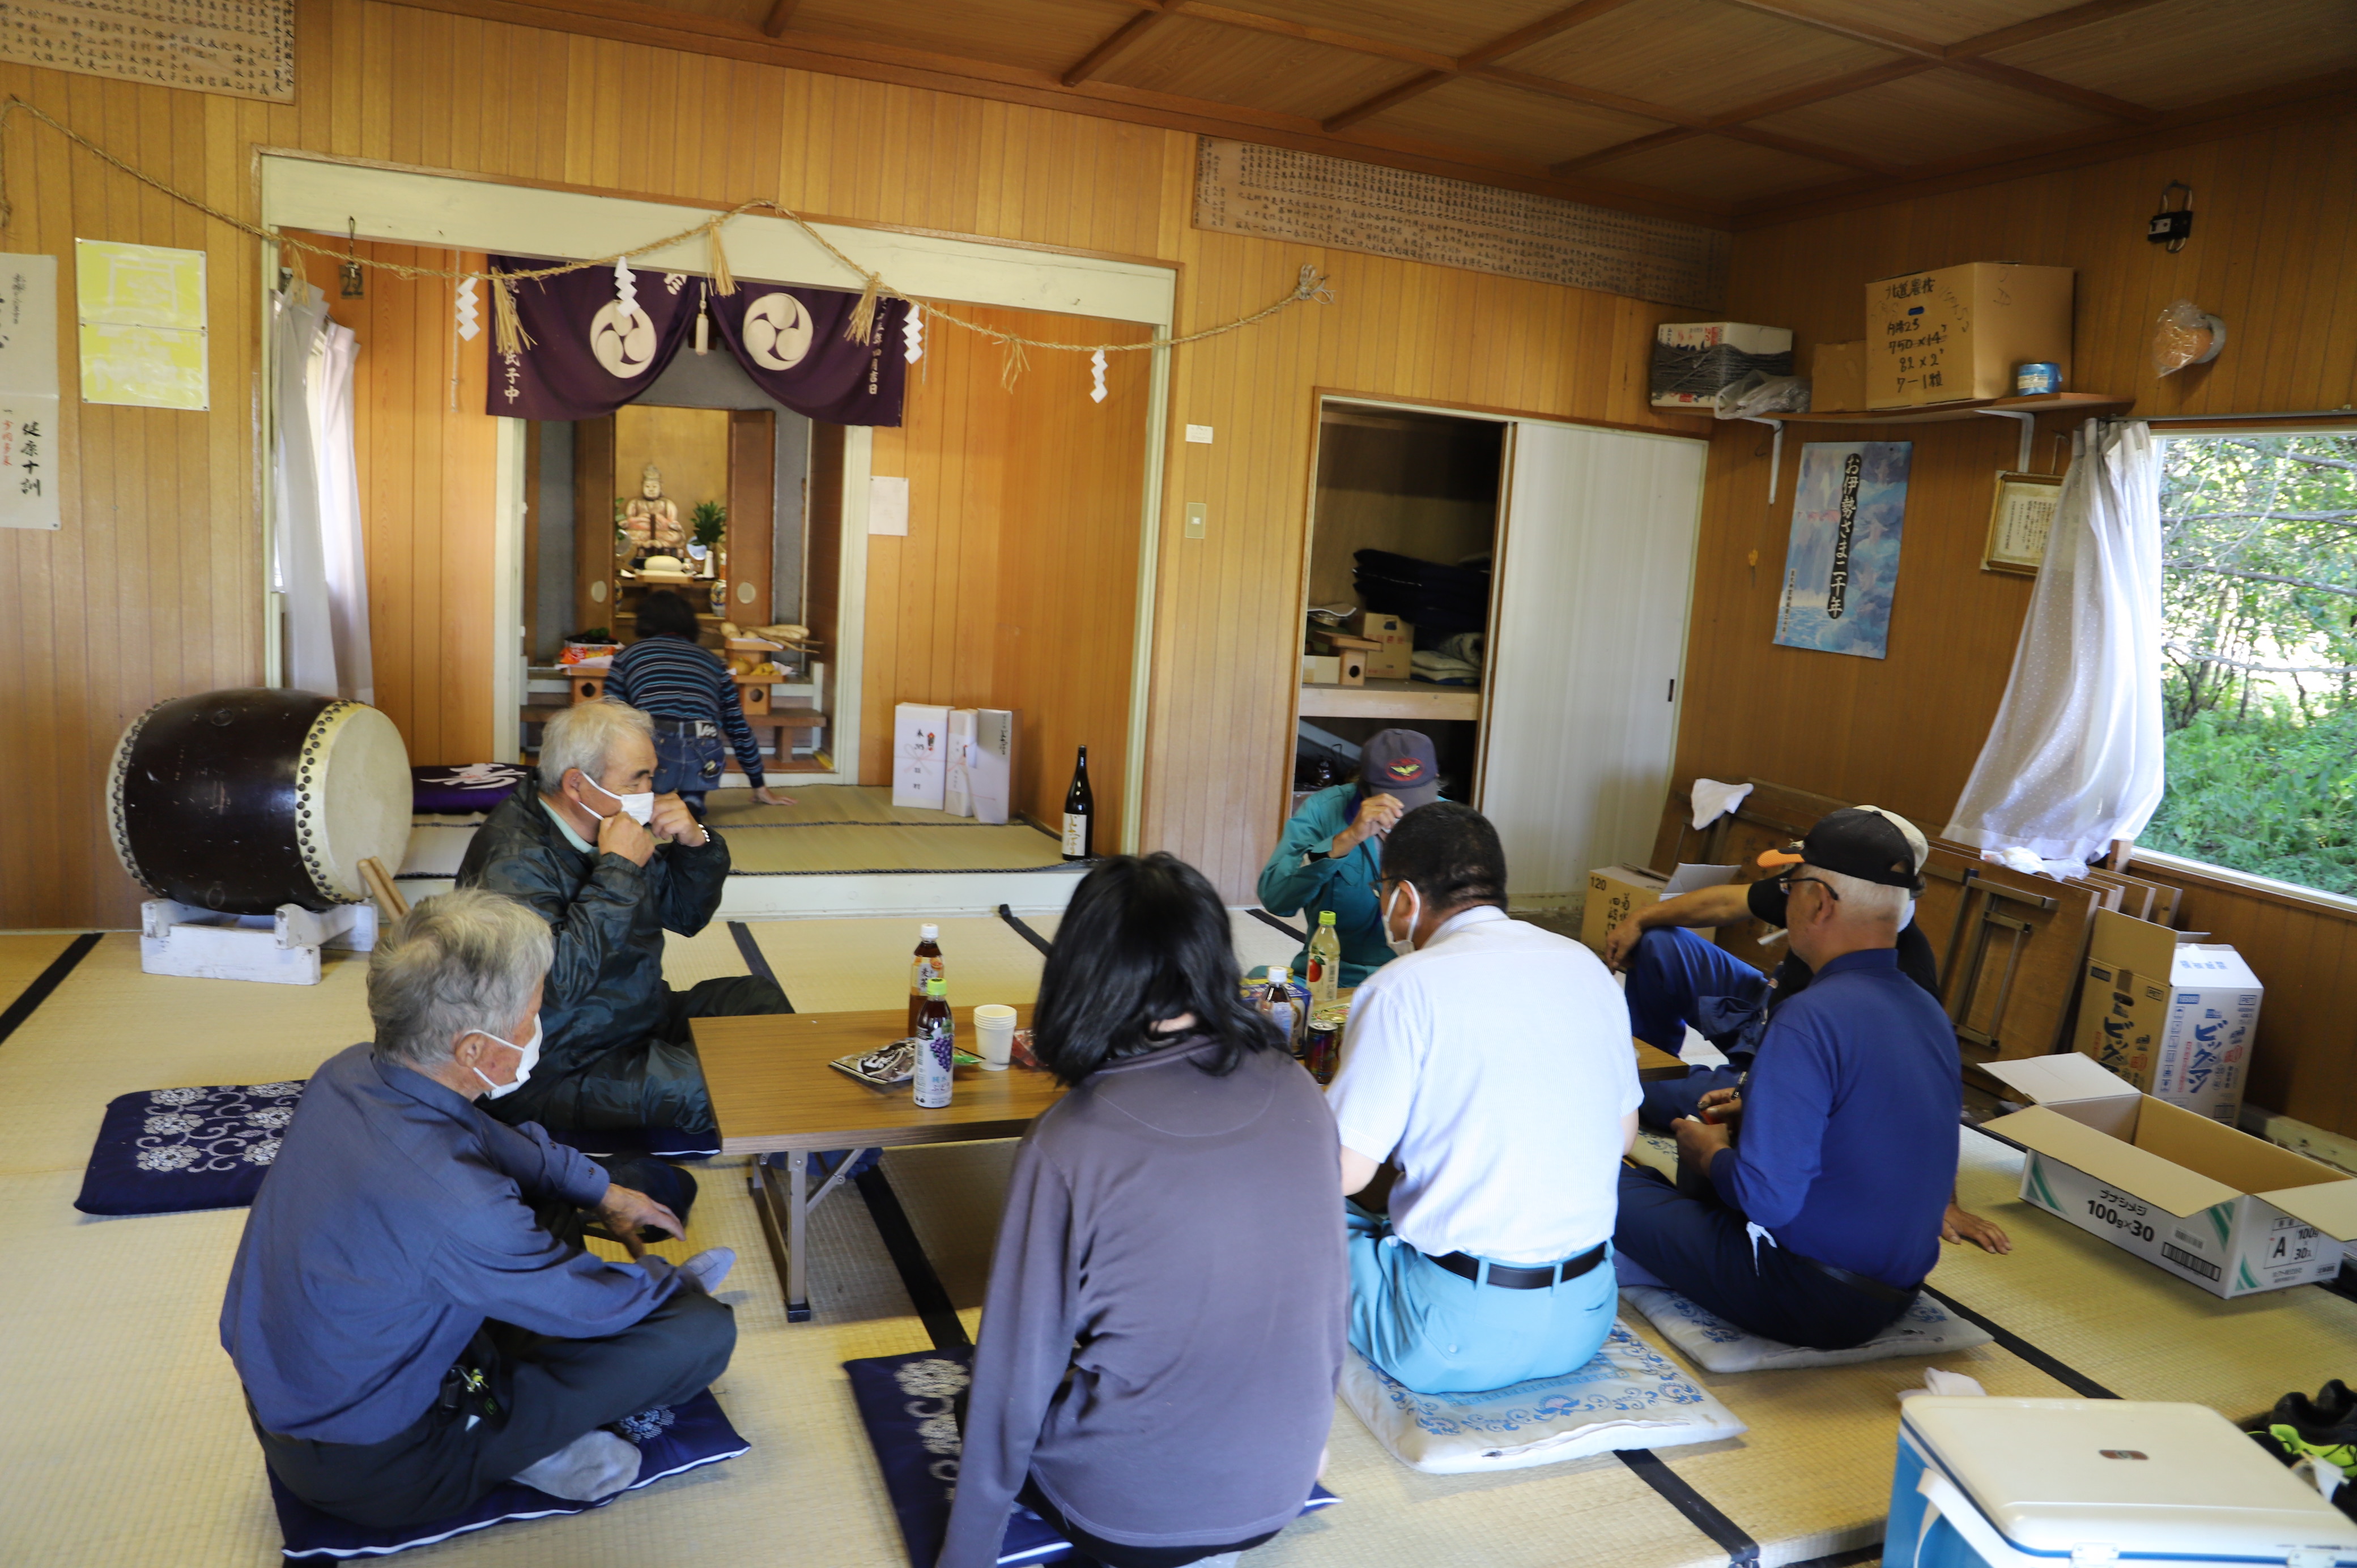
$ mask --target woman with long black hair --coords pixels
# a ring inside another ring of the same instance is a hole
[[[1030,1128],[1016,1157],[977,1347],[955,1502],[940,1568],[980,1568],[993,1562],[1017,1497],[1108,1568],[1181,1568],[1259,1546],[1298,1513],[1317,1478],[1346,1337],[1347,1275],[1336,1193],[1339,1140],[1320,1091],[1267,1023],[1243,1001],[1226,909],[1201,874],[1168,854],[1109,859],[1087,875],[1065,912],[1043,974],[1034,1022],[1035,1054],[1071,1090]]]

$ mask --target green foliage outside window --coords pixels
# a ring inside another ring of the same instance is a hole
[[[2334,893],[2357,895],[2357,434],[2180,437],[2166,443],[2162,483],[2167,793],[2140,845]]]

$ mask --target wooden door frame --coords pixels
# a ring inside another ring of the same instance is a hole
[[[610,254],[619,242],[680,231],[684,212],[718,210],[713,204],[608,196],[535,183],[264,146],[253,155],[263,224],[339,235],[365,215],[368,240],[442,249],[575,259]],[[1177,263],[1120,259],[906,228],[813,222],[828,242],[920,297],[1145,323],[1168,337],[1176,316]],[[1168,349],[1152,350],[1144,484],[1139,497],[1140,559],[1127,734],[1124,850],[1134,850],[1143,812],[1143,787],[1170,369]],[[871,436],[866,427],[852,427],[845,454],[840,642],[834,653],[836,782],[856,782]],[[520,570],[523,497],[522,421],[502,418],[492,546],[502,575],[494,597],[492,710],[500,735],[523,693]],[[864,283],[788,220],[746,213],[731,220],[726,236],[732,270],[747,278],[839,289]],[[701,237],[636,259],[640,270],[707,273],[710,262]],[[276,418],[266,310],[261,312],[261,461],[267,463]],[[266,682],[284,683],[284,659],[276,631],[278,598],[264,576]],[[267,485],[261,487],[264,571],[274,557],[276,521]],[[264,297],[277,286],[277,246],[261,245]]]

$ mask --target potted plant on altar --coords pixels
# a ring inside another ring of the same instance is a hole
[[[692,534],[689,554],[702,568],[701,575],[712,575],[712,557],[725,537],[726,512],[726,505],[716,500],[706,499],[697,504],[691,512]]]

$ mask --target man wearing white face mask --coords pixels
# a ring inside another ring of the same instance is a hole
[[[682,993],[670,989],[661,972],[665,929],[694,936],[716,912],[730,859],[720,835],[696,822],[678,795],[651,793],[656,757],[650,718],[616,702],[576,703],[547,723],[535,777],[491,812],[468,846],[457,882],[513,897],[541,914],[555,938],[544,1015],[545,1058],[526,1084],[490,1112],[511,1122],[531,1120],[559,1130],[662,1128],[704,1136],[715,1127],[705,1084],[687,1031],[692,1017],[787,1012],[787,1001],[773,982],[751,976],[708,980]]]
[[[221,1340],[236,1365],[267,1464],[284,1487],[317,1509],[374,1529],[406,1529],[449,1518],[511,1479],[574,1501],[607,1497],[637,1478],[638,1449],[605,1426],[694,1396],[725,1369],[736,1340],[732,1312],[710,1297],[734,1258],[721,1248],[673,1266],[638,1244],[642,1226],[677,1236],[692,1185],[681,1171],[650,1160],[598,1163],[551,1140],[538,1125],[504,1126],[482,1109],[530,1080],[540,1043],[537,1018],[552,944],[545,925],[527,908],[493,894],[462,891],[422,901],[380,939],[371,959],[368,996],[376,1037],[330,1058],[311,1079],[248,1217],[221,1315]],[[609,1264],[584,1251],[579,1238],[594,1217],[640,1259],[635,1264]]]
[[[1600,961],[1578,943],[1507,917],[1506,867],[1495,829],[1472,808],[1442,800],[1406,813],[1384,843],[1379,891],[1388,936],[1400,955],[1358,990],[1329,1101],[1340,1133],[1343,1194],[1362,1192],[1387,1158],[1400,1167],[1384,1216],[1348,1203],[1351,1345],[1395,1380],[1419,1392],[1481,1391],[1573,1370],[1592,1359],[1613,1325],[1617,1297],[1611,1249],[1619,1163],[1633,1140],[1640,1095],[1623,1000]]]

